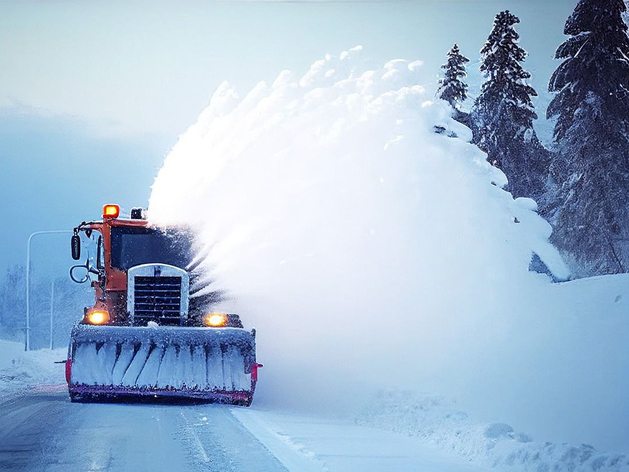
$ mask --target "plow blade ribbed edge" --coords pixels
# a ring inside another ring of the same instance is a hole
[[[116,399],[114,398],[176,397],[239,404],[249,404],[254,392],[256,380],[252,373],[255,368],[255,340],[252,334],[240,328],[100,326],[77,325],[72,331],[69,349],[71,368],[69,387],[71,398],[75,400]]]

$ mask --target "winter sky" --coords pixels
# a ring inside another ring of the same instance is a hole
[[[521,18],[521,44],[531,55],[525,65],[533,74],[533,84],[542,95],[538,103],[543,109],[548,99],[543,93],[556,62],[551,58],[562,38],[563,24],[578,0],[476,0],[338,1],[114,2],[4,2],[0,4],[0,197],[5,214],[0,239],[0,274],[10,264],[23,263],[28,235],[33,231],[70,228],[85,219],[98,217],[102,203],[117,202],[128,208],[147,204],[151,185],[166,153],[206,105],[213,90],[225,79],[244,92],[261,80],[271,81],[285,68],[302,75],[313,61],[328,53],[335,55],[360,43],[366,54],[379,64],[397,58],[424,60],[423,86],[434,87],[447,50],[457,41],[470,60],[471,93],[478,82],[478,52],[490,30],[495,13],[508,8]],[[48,252],[67,252],[69,244],[62,236],[37,241],[33,260],[42,270],[61,260],[45,256]],[[62,264],[57,273],[66,272]]]

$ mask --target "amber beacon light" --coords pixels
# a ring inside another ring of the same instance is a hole
[[[120,209],[119,205],[112,204],[108,204],[103,206],[103,218],[110,218],[108,219],[117,218],[120,214]]]

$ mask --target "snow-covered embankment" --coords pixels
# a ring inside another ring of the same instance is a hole
[[[38,388],[44,385],[63,385],[65,381],[64,364],[55,364],[55,361],[64,360],[67,356],[66,348],[51,350],[41,350],[25,352],[23,344],[4,340],[0,340],[0,396],[5,399],[31,388]]]

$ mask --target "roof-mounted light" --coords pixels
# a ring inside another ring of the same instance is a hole
[[[136,207],[131,209],[131,219],[146,219],[146,213],[144,209],[140,207]]]
[[[108,204],[103,206],[103,218],[106,219],[113,219],[117,218],[120,214],[120,209],[119,205],[112,204]]]

